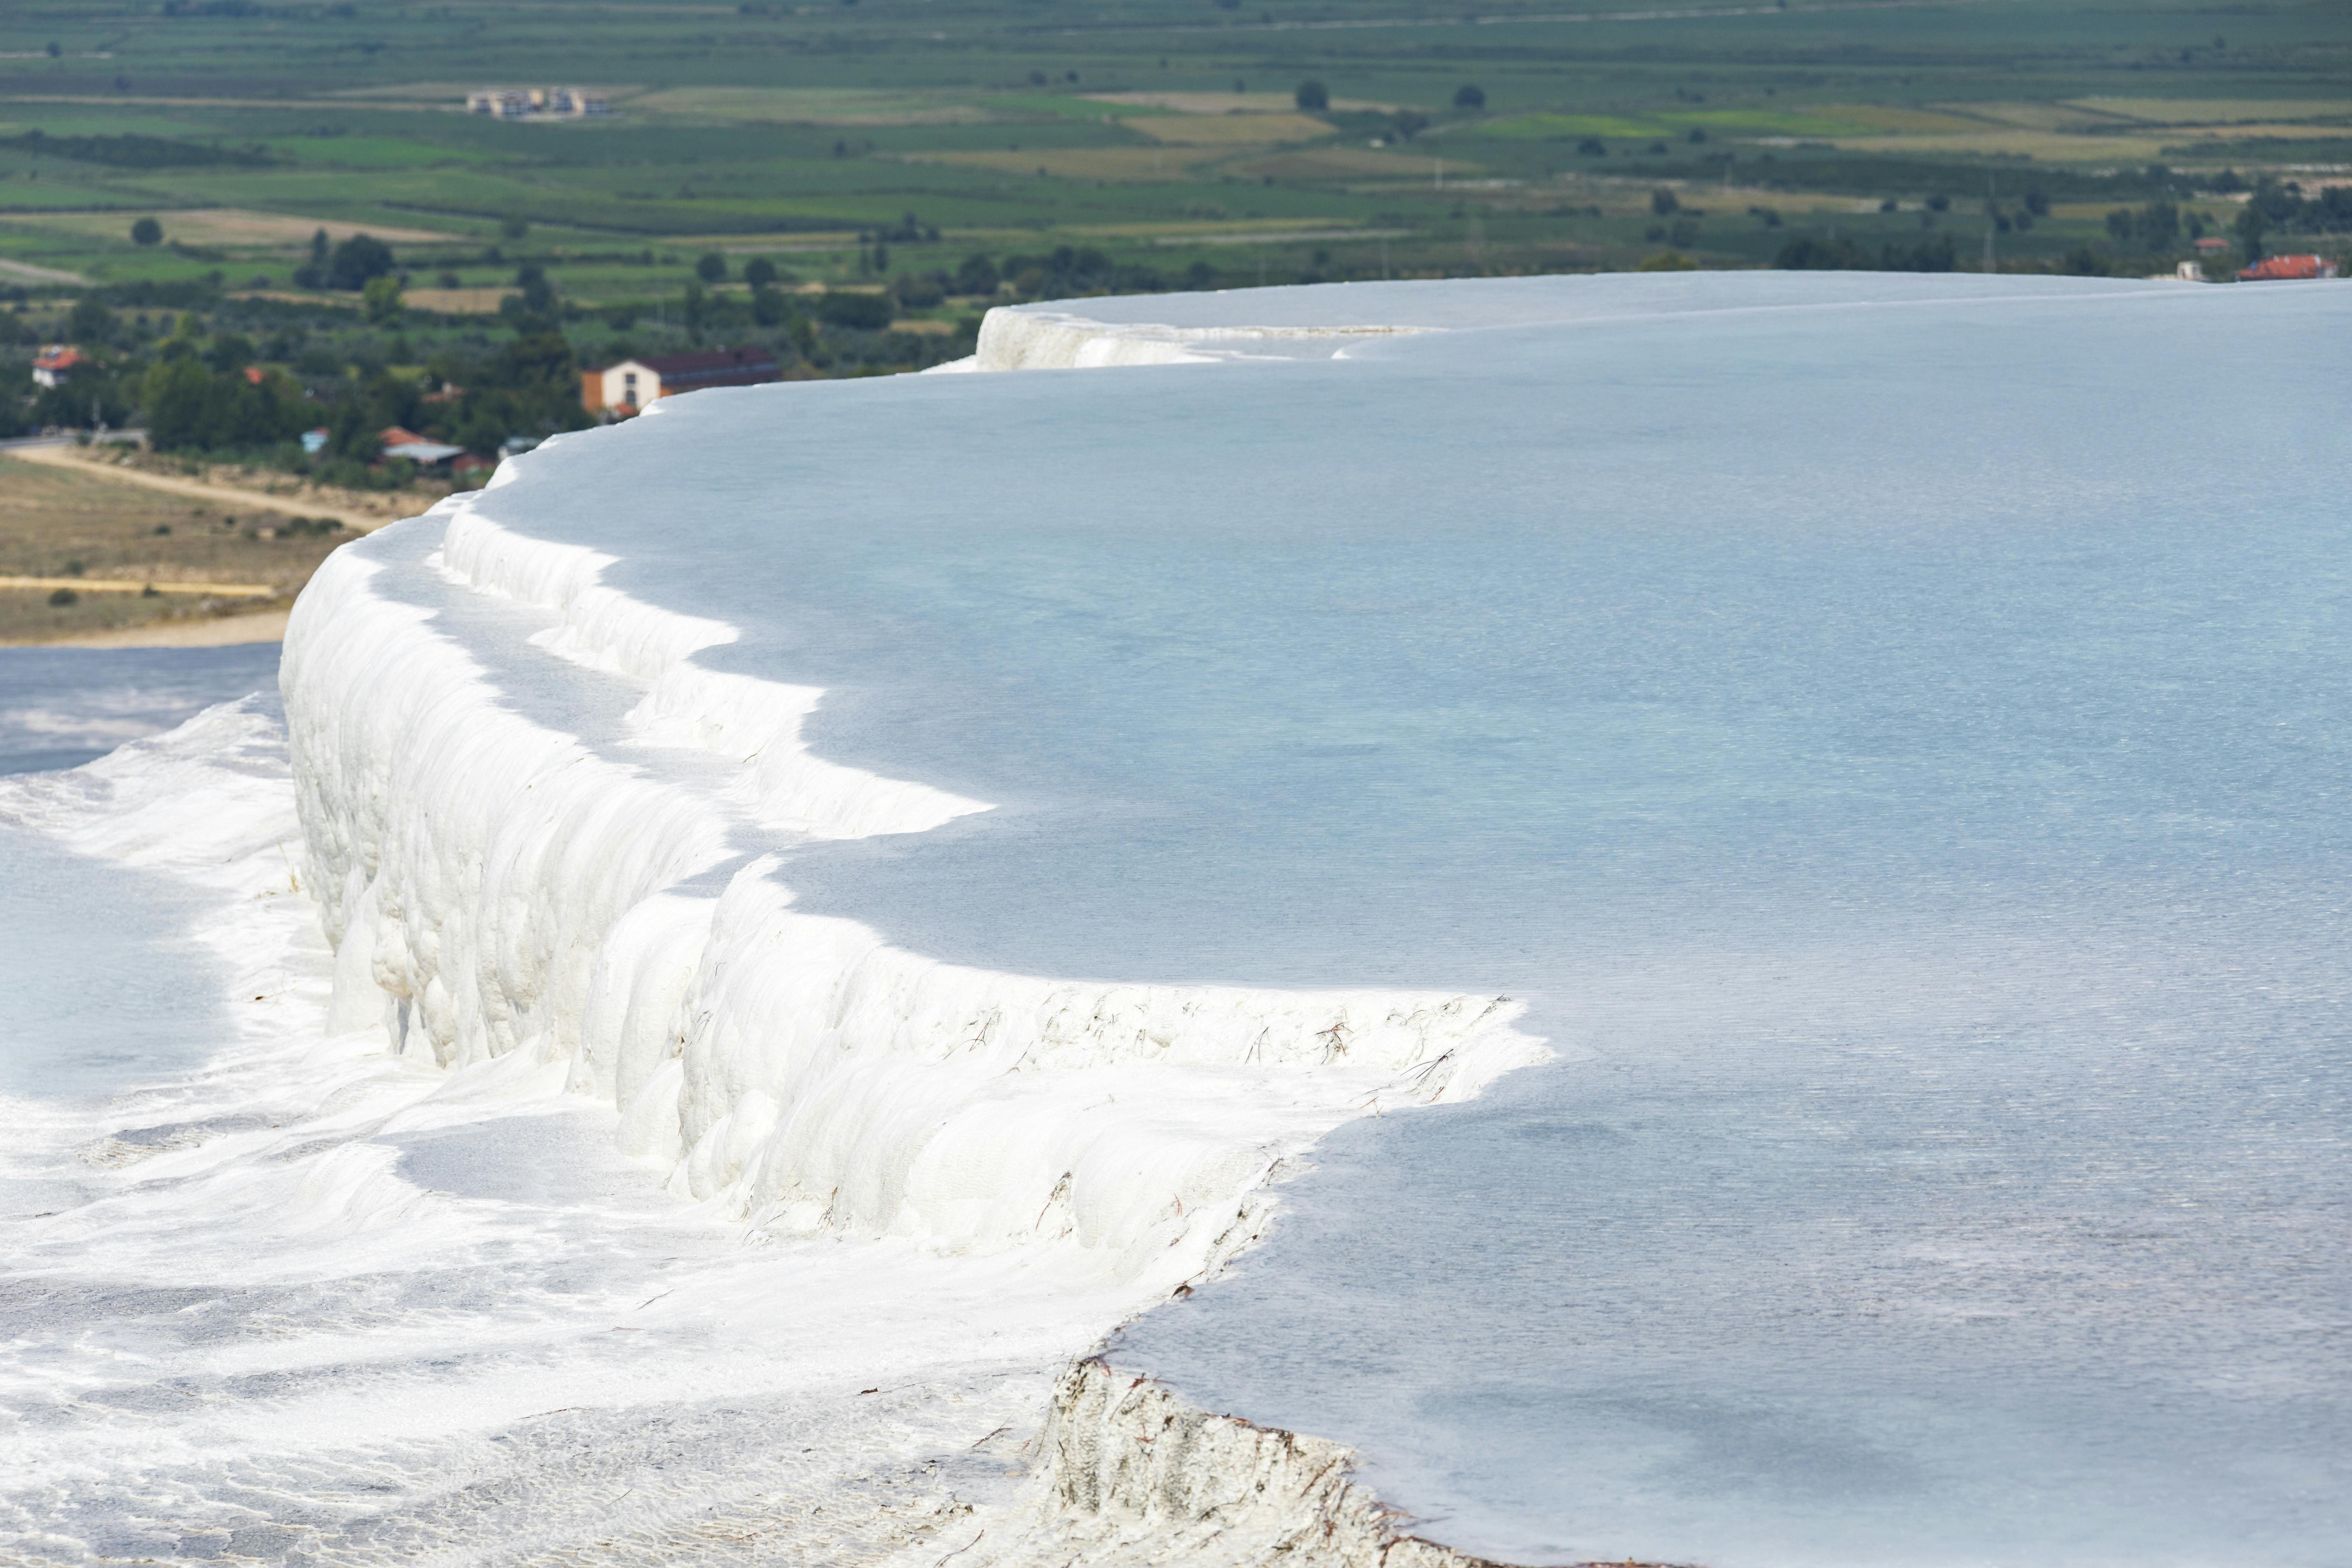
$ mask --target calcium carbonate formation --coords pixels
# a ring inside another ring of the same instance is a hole
[[[1460,1100],[1546,1050],[1511,1027],[1519,1005],[1498,996],[1138,984],[991,972],[935,962],[892,946],[856,921],[799,912],[773,852],[799,842],[926,832],[988,805],[820,759],[799,735],[822,691],[709,670],[694,659],[735,629],[634,600],[600,580],[610,557],[501,528],[466,497],[330,557],[293,613],[281,674],[309,872],[335,953],[332,1029],[379,1032],[400,1056],[451,1067],[505,1058],[567,1064],[572,1089],[614,1104],[625,1150],[657,1163],[676,1194],[719,1203],[768,1233],[899,1237],[952,1255],[1031,1248],[1076,1280],[1118,1284],[1137,1310],[1212,1269],[1258,1233],[1269,1176],[1339,1121],[1390,1108]],[[1000,310],[982,336],[989,368],[1192,359],[1185,334],[1138,334]],[[530,717],[491,670],[535,659],[593,673],[621,736],[600,743]],[[1308,1486],[1293,1444],[1275,1470],[1292,1489],[1258,1506],[1351,1521],[1345,1563],[1386,1538],[1368,1500],[1346,1496],[1337,1450],[1317,1449]],[[1064,1400],[1035,1496],[1066,1494],[1079,1406]],[[492,622],[436,613],[434,593],[521,612]],[[501,487],[562,458],[562,441],[498,477]]]

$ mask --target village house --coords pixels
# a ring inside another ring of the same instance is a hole
[[[54,388],[62,384],[72,370],[88,362],[78,349],[70,345],[47,345],[34,360],[32,374],[35,382],[44,387]]]
[[[398,426],[391,426],[381,432],[382,456],[385,458],[405,458],[422,468],[429,469],[464,454],[464,447],[436,442]]]
[[[2339,270],[2334,262],[2315,254],[2269,257],[2240,271],[2238,277],[2241,281],[2273,280],[2305,280],[2335,278]]]
[[[545,116],[575,118],[610,114],[609,102],[603,97],[574,86],[523,89],[493,88],[468,91],[466,102],[469,112],[503,119],[519,119]]]
[[[709,387],[749,385],[781,381],[781,368],[772,353],[759,349],[718,349],[622,360],[613,365],[583,371],[582,404],[590,413],[623,416],[638,411],[661,397]]]

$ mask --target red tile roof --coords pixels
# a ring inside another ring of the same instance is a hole
[[[2296,255],[2268,258],[2241,270],[2238,275],[2240,280],[2295,280],[2331,278],[2336,275],[2336,268],[2333,263],[2315,255]]]

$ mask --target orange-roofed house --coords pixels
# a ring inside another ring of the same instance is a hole
[[[89,362],[77,348],[70,345],[49,345],[45,347],[35,359],[32,372],[35,382],[42,386],[54,388],[61,384],[73,369]]]
[[[2338,269],[2334,262],[2315,255],[2294,255],[2266,258],[2240,271],[2237,276],[2241,281],[2278,280],[2305,280],[2335,278]]]

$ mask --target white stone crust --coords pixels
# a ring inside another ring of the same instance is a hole
[[[333,1027],[382,1030],[393,1049],[448,1067],[509,1056],[568,1063],[571,1087],[617,1106],[625,1150],[661,1163],[671,1189],[776,1231],[895,1237],[958,1255],[1043,1247],[1073,1279],[1132,1285],[1139,1307],[1207,1270],[1255,1234],[1267,1176],[1340,1121],[1389,1108],[1459,1100],[1547,1052],[1510,1026],[1521,1005],[1495,996],[1135,984],[1009,974],[940,963],[891,946],[857,921],[801,913],[756,845],[924,831],[985,805],[824,761],[801,744],[798,729],[821,692],[703,669],[691,658],[732,629],[653,608],[601,584],[601,557],[512,533],[460,500],[384,533],[373,546],[436,567],[452,594],[488,594],[538,606],[554,621],[528,640],[635,689],[627,761],[521,717],[431,611],[381,591],[384,565],[356,551],[331,558],[295,609],[280,676],[311,877],[337,955]],[[681,750],[700,754],[695,768],[664,764]]]
[[[800,736],[823,691],[703,668],[693,656],[737,637],[736,627],[636,602],[601,581],[611,557],[507,530],[465,496],[328,559],[293,611],[280,674],[309,873],[336,955],[331,1030],[377,1031],[394,1052],[451,1068],[507,1057],[567,1065],[571,1089],[615,1105],[623,1150],[657,1163],[667,1187],[772,1233],[898,1237],[950,1255],[1016,1251],[1076,1286],[1114,1288],[1131,1314],[1213,1271],[1263,1229],[1272,1178],[1334,1126],[1386,1109],[1462,1100],[1549,1051],[1512,1027],[1522,1005],[1498,996],[1136,984],[986,972],[896,949],[857,921],[801,913],[762,847],[929,830],[988,805],[817,758]],[[1056,1398],[1026,1540],[1048,1561],[1142,1563],[1255,1563],[1286,1541],[1285,1563],[1472,1566],[1474,1561],[1396,1533],[1333,1446],[1181,1407],[1164,1392],[1082,1363]],[[385,575],[402,561],[428,568],[453,598],[479,595],[541,611],[544,627],[515,642],[627,684],[626,746],[601,748],[532,721],[504,699],[485,665],[537,657],[520,646],[477,647]],[[1339,333],[1131,328],[1002,310],[988,317],[975,369],[1160,363],[1226,357],[1250,340]],[[495,490],[562,457],[553,450],[500,470]],[[987,1561],[1026,1563],[1028,1548],[1000,1542]]]
[[[1117,324],[1039,307],[992,308],[983,319],[973,360],[956,364],[982,372],[1202,363],[1244,357],[1294,357],[1307,348],[1327,355],[1353,340],[1412,333],[1425,329],[1370,326],[1297,327],[1244,325],[1192,328],[1156,324]]]
[[[954,1549],[957,1568],[1027,1568],[1035,1564],[1084,1564],[1090,1568],[1493,1568],[1503,1566],[1427,1542],[1349,1478],[1355,1455],[1343,1446],[1198,1410],[1148,1378],[1094,1358],[1075,1364],[1057,1385],[1040,1439],[1038,1458],[1019,1500],[998,1515],[969,1517],[893,1560],[892,1568],[935,1563],[941,1542]]]

